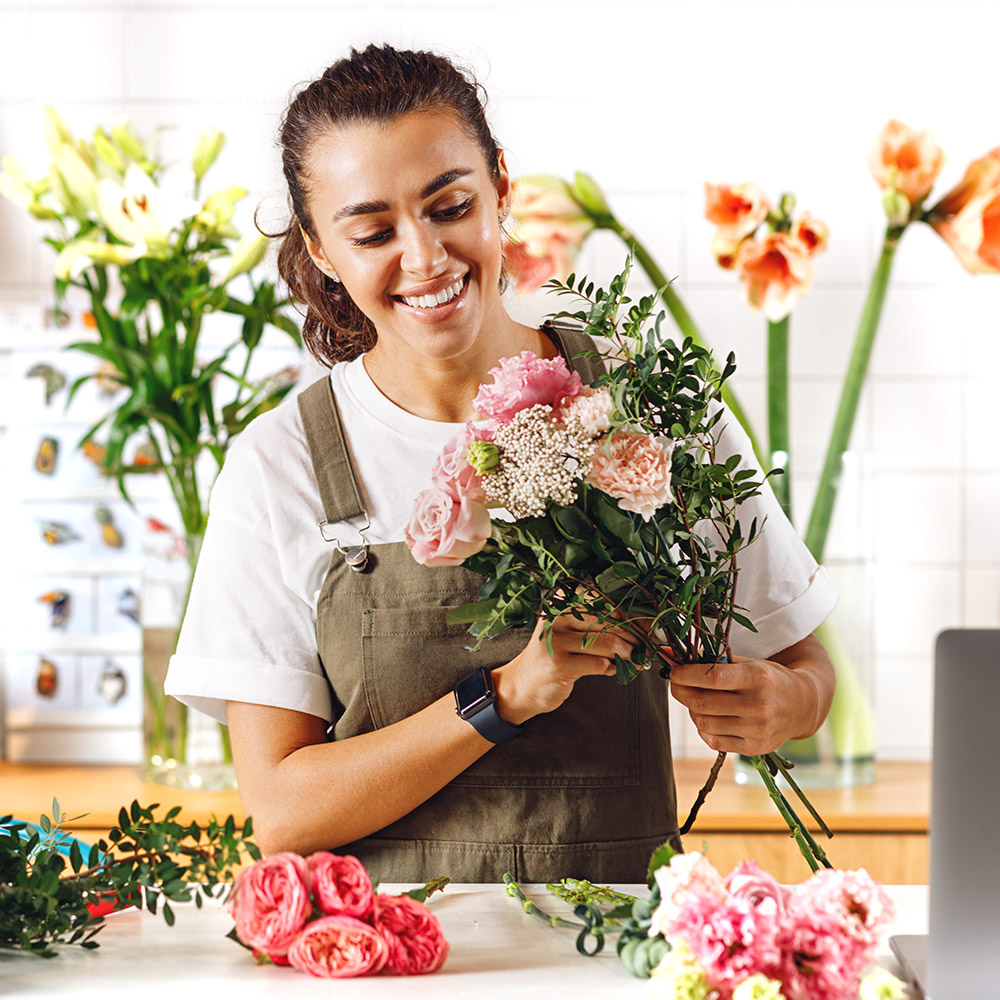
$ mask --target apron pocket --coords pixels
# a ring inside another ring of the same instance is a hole
[[[517,739],[489,750],[483,757],[450,783],[454,785],[529,787],[565,786],[582,787],[616,786],[638,784],[638,683],[620,686],[611,677],[581,677],[567,701],[554,712],[534,717]],[[481,665],[493,669],[511,660],[522,651],[532,634],[530,629],[513,630],[485,641],[477,653],[464,648],[473,642],[464,625],[446,625],[443,607],[367,609],[363,614],[363,671],[365,695],[374,722],[379,729],[409,716],[451,692],[456,682]]]

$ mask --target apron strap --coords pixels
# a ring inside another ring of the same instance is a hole
[[[584,385],[590,384],[606,371],[605,364],[601,356],[588,353],[596,351],[596,345],[590,336],[579,331],[554,325],[550,320],[543,324],[542,329],[555,343],[570,368],[579,374]]]
[[[346,445],[341,422],[329,376],[325,376],[299,394],[297,400],[305,431],[309,450],[318,485],[326,522],[332,524],[365,515]]]

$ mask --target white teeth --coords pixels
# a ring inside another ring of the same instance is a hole
[[[429,308],[449,302],[461,292],[464,281],[464,277],[458,280],[452,285],[433,295],[428,295],[413,297],[401,296],[402,301],[410,307],[423,308]]]

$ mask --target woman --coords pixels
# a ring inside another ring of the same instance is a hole
[[[471,403],[498,360],[529,349],[542,358],[576,354],[580,347],[512,320],[502,304],[502,227],[512,195],[504,156],[490,133],[475,84],[438,55],[372,46],[335,64],[291,101],[280,136],[293,216],[279,251],[279,267],[295,298],[307,307],[304,341],[333,371],[291,405],[261,416],[235,444],[213,492],[210,522],[167,692],[229,724],[241,796],[265,851],[333,849],[358,855],[383,881],[413,881],[444,873],[459,881],[495,881],[507,870],[530,882],[576,874],[607,881],[640,881],[652,849],[677,832],[664,684],[654,672],[623,688],[612,681],[614,654],[629,655],[632,639],[609,630],[581,648],[587,621],[557,620],[550,649],[535,634],[507,633],[470,654],[464,629],[445,626],[441,608],[474,600],[480,579],[463,568],[418,566],[401,540],[414,497],[428,485],[432,460],[464,422],[477,416]],[[742,565],[740,601],[761,626],[732,665],[676,667],[670,686],[711,748],[759,754],[815,731],[829,709],[834,674],[813,631],[836,601],[832,589],[768,495],[753,513],[773,519]],[[478,677],[496,692],[461,692]],[[749,448],[734,429],[722,448]],[[349,564],[367,550],[364,572]]]

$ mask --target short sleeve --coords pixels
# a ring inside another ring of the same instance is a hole
[[[734,622],[730,637],[733,653],[744,656],[766,658],[808,636],[828,617],[838,602],[838,594],[823,567],[819,566],[784,513],[769,484],[764,482],[759,495],[742,503],[737,513],[745,536],[755,518],[760,535],[737,556],[739,571],[736,602],[756,627],[756,633]],[[729,411],[724,410],[716,457],[721,461],[734,454],[742,456],[739,467],[754,470],[759,479],[763,476],[746,433]]]

